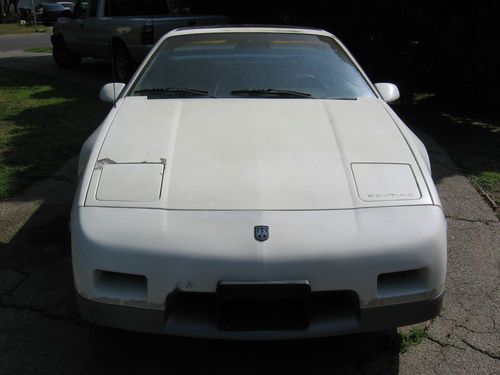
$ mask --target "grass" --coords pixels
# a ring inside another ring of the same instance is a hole
[[[398,332],[400,352],[405,353],[412,347],[419,345],[426,337],[428,337],[427,333],[424,329],[413,327],[409,331],[405,332]]]
[[[467,177],[483,196],[487,195],[487,201],[496,211],[498,217],[500,212],[497,208],[500,204],[500,117],[497,113],[483,110],[479,113],[470,108],[444,108],[443,104],[431,102],[426,103],[403,105],[395,111],[402,114],[406,123],[412,125],[415,129],[421,130],[435,140],[448,154],[463,174]],[[464,113],[465,109],[471,113]]]
[[[0,24],[0,35],[23,34],[31,33],[36,32],[34,25],[21,25],[18,23],[6,23],[4,24]],[[43,26],[39,25],[38,28],[38,32],[52,32],[52,27]]]
[[[486,192],[491,196],[496,197],[496,203],[498,206],[500,196],[499,191],[500,177],[500,173],[495,171],[476,171],[476,174],[471,174],[468,176],[474,184],[479,186]]]
[[[457,165],[478,189],[482,195],[486,194],[491,200],[497,208],[500,204],[500,118],[495,116],[486,120],[481,119],[481,116],[461,115],[452,115],[448,113],[440,113],[443,118],[455,127],[455,136],[447,139],[441,136],[440,139],[450,151],[450,155]]]
[[[25,52],[42,53],[52,53],[52,47],[35,47],[33,48],[29,48],[24,50]]]
[[[48,177],[73,156],[77,154],[84,141],[103,119],[110,107],[99,101],[95,91],[82,87],[75,87],[55,78],[49,78],[45,75],[33,73],[28,74],[11,69],[0,68],[0,199],[4,199],[18,193],[38,180]]]

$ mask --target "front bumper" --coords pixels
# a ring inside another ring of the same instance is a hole
[[[277,334],[261,331],[244,334],[250,338],[276,338],[321,336],[399,326],[429,319],[439,312],[446,271],[446,223],[441,208],[436,206],[407,206],[401,207],[314,211],[174,211],[165,210],[93,207],[77,207],[72,214],[72,248],[74,277],[83,316],[97,323],[127,329],[179,335],[236,338],[242,336],[237,332],[219,332],[210,313],[193,317],[192,312],[170,315],[167,297],[174,292],[214,294],[219,281],[262,281],[307,280],[313,293],[348,291],[356,297],[357,304],[350,314],[312,319],[307,331],[287,331]],[[270,226],[269,240],[262,242],[254,240],[253,226],[262,224]]]
[[[323,319],[313,320],[306,330],[245,331],[222,331],[217,328],[216,318],[215,314],[203,314],[203,319],[194,320],[189,316],[183,316],[171,317],[164,311],[120,306],[96,302],[85,298],[76,293],[79,312],[83,318],[96,324],[127,330],[159,334],[167,334],[190,337],[247,340],[270,340],[323,337],[380,330],[413,324],[430,319],[438,315],[441,309],[444,293],[422,301],[359,309],[357,316],[344,319]]]

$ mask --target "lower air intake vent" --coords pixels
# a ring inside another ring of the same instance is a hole
[[[121,300],[147,300],[147,281],[146,276],[96,270],[94,273],[94,288],[97,293],[111,298],[114,297]]]
[[[401,295],[416,294],[426,290],[427,270],[425,269],[415,269],[417,270],[412,270],[380,274],[378,277],[377,288],[378,286],[378,297],[381,298],[396,297]]]

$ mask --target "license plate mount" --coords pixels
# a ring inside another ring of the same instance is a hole
[[[224,281],[218,282],[217,293],[218,325],[220,330],[305,330],[309,324],[309,305],[311,289],[308,281],[301,281],[257,282]]]

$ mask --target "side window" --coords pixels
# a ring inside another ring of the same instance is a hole
[[[126,16],[130,15],[130,9],[133,4],[133,0],[105,0],[105,16],[107,17],[111,16],[112,17]]]
[[[167,0],[106,0],[105,5],[105,15],[114,17],[125,16],[132,16],[165,15],[169,13],[168,11]]]
[[[89,17],[95,17],[97,16],[98,2],[99,4],[98,0],[89,0]]]
[[[77,18],[84,18],[88,15],[87,14],[88,1],[85,1],[79,0],[75,5],[73,12],[74,16]]]

